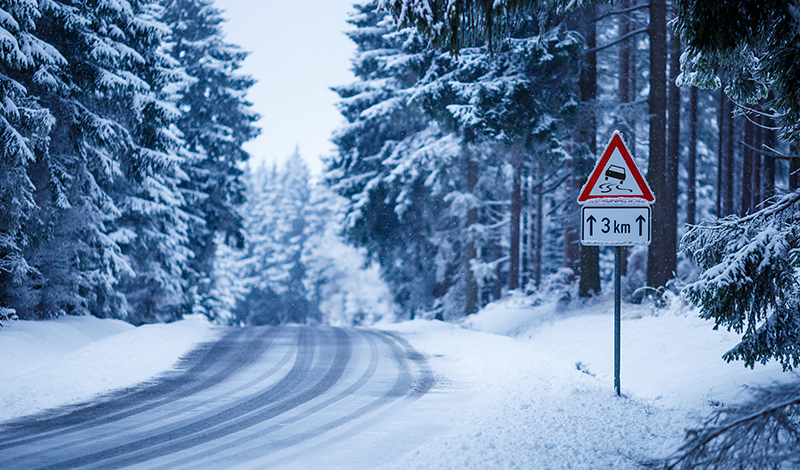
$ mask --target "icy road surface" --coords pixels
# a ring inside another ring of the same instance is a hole
[[[91,402],[67,407],[6,423],[0,427],[0,467],[26,469],[109,468],[188,469],[303,467],[304,463],[330,455],[340,465],[348,465],[348,456],[335,455],[336,444],[355,435],[364,446],[385,439],[403,440],[403,436],[379,433],[380,424],[426,393],[433,386],[433,375],[424,358],[398,335],[370,330],[299,327],[257,327],[229,330],[220,341],[204,345],[183,360],[180,369],[149,384],[116,392]]]

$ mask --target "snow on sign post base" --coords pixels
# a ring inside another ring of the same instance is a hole
[[[615,388],[617,396],[621,395],[620,376],[621,298],[620,274],[622,246],[649,245],[651,240],[651,207],[655,199],[647,183],[641,174],[617,130],[613,136],[582,189],[577,201],[581,206],[581,244],[593,246],[615,246],[614,296],[615,374]]]

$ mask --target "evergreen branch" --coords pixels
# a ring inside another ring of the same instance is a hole
[[[739,109],[743,110],[743,114],[747,117],[747,113],[752,113],[775,120],[780,119],[784,115],[775,113],[768,113],[755,108],[749,107],[741,104],[730,98],[733,103]],[[780,129],[777,127],[760,126],[766,129],[776,130]],[[752,124],[761,125],[756,123],[751,120]]]
[[[787,418],[788,409],[794,406],[800,405],[800,395],[797,382],[760,390],[747,403],[716,411],[705,425],[720,421],[723,415],[730,420],[721,424],[687,432],[688,442],[681,447],[679,457],[672,457],[665,462],[665,470],[672,470],[678,468],[708,468],[712,464],[718,464],[727,461],[737,469],[747,468],[754,464],[760,465],[769,460],[780,459],[782,448],[787,448],[791,452],[797,440],[797,425]],[[740,449],[742,443],[747,443],[751,448],[738,451],[742,454],[747,454],[750,466],[740,459],[726,458],[733,451]],[[791,439],[787,442],[780,443],[780,431],[786,432]],[[723,441],[713,446],[712,442],[721,437]],[[766,407],[761,404],[767,402]]]

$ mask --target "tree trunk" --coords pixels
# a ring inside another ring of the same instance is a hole
[[[733,103],[728,99],[721,86],[719,100],[719,131],[718,154],[718,162],[717,217],[724,217],[733,213],[733,169],[734,159],[733,146],[734,122],[732,114],[733,108]]]
[[[681,89],[675,84],[680,71],[681,42],[679,35],[670,29],[668,96],[668,141],[665,184],[666,182],[666,199],[662,204],[665,215],[664,222],[669,225],[665,227],[665,261],[669,270],[667,280],[671,278],[672,273],[676,270],[677,263],[678,209],[678,187],[680,152],[680,125]]]
[[[633,110],[630,106],[625,104],[635,100],[636,95],[635,82],[635,39],[629,38],[619,44],[618,71],[618,100],[622,104],[620,113],[621,121],[621,131],[631,154],[635,156],[635,127],[636,123]],[[619,18],[619,37],[624,36],[635,29],[628,14],[621,14]],[[627,263],[628,247],[622,247],[620,254],[620,275],[627,275]],[[621,8],[626,9],[632,6],[631,0],[624,0],[621,4]]]
[[[755,178],[754,169],[754,161],[753,148],[755,143],[754,134],[754,125],[751,119],[745,119],[743,156],[742,179],[742,190],[741,215],[750,214],[754,206],[753,202]]]
[[[764,154],[762,158],[763,169],[764,175],[762,196],[765,201],[775,196],[775,159],[771,152],[775,151],[777,140],[775,129],[775,123],[773,119],[764,116],[762,123],[766,127],[762,129],[763,145]]]
[[[730,99],[726,99],[727,105],[727,129],[725,135],[726,140],[725,142],[727,161],[725,176],[725,192],[723,204],[724,215],[729,215],[734,213],[734,176],[735,172],[734,170],[736,159],[734,149],[736,123],[733,115],[734,105]]]
[[[718,136],[717,161],[717,190],[716,213],[717,217],[723,217],[723,210],[724,188],[726,166],[727,162],[725,148],[725,140],[724,135],[727,129],[726,103],[727,97],[725,96],[723,87],[721,85],[718,99],[719,103],[718,124],[719,128]]]
[[[592,296],[600,291],[599,246],[580,246],[580,275],[579,296],[584,297]],[[586,63],[581,72],[579,83],[582,102],[594,102],[597,97],[597,56],[595,51],[586,55]],[[585,144],[592,159],[597,158],[596,143],[596,134],[597,130],[596,117],[593,112],[584,117],[580,131],[580,140]],[[584,34],[589,49],[596,47],[596,27],[593,21],[595,6],[587,6],[586,10]]]
[[[789,182],[790,190],[795,190],[800,189],[800,158],[794,156],[800,155],[800,145],[792,145],[790,152],[793,157],[790,161],[790,171]]]
[[[697,125],[698,89],[693,86],[690,89],[689,118],[689,143],[687,165],[686,164],[687,174],[687,225],[696,225],[696,177],[697,155]]]
[[[511,202],[510,249],[508,290],[514,290],[519,287],[520,249],[521,198],[521,186],[522,154],[525,142],[519,142],[512,150],[513,182]]]
[[[761,150],[753,150],[752,175],[752,189],[751,210],[755,212],[763,200],[762,182],[762,168],[763,170]],[[755,115],[752,118],[754,122],[753,133],[753,147],[756,149],[762,149],[763,140],[762,123],[761,116]]]
[[[535,225],[534,250],[534,283],[536,287],[540,286],[542,278],[543,242],[543,235],[544,199],[542,191],[542,182],[540,181],[536,188],[536,220]]]
[[[477,207],[473,207],[468,210],[466,225],[466,236],[467,238],[465,260],[465,268],[466,272],[465,281],[465,314],[468,315],[478,311],[478,286],[471,265],[472,261],[476,259],[476,246],[474,236],[471,232],[472,226],[478,222],[478,211]],[[469,194],[473,194],[478,181],[478,163],[470,154],[469,150],[465,148],[465,153],[467,153],[467,189]]]
[[[666,148],[666,66],[667,48],[666,33],[667,29],[665,0],[651,0],[649,4],[650,16],[650,92],[648,100],[649,116],[649,144],[650,148],[648,178],[654,193],[656,200],[652,216],[652,241],[648,251],[647,283],[652,287],[664,286],[671,277],[675,267],[675,254],[676,222],[672,209],[674,202],[670,200],[669,180],[666,173],[672,169],[668,162]]]

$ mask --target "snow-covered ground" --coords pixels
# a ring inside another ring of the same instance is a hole
[[[736,334],[712,330],[710,323],[697,318],[697,311],[676,301],[670,309],[656,311],[647,306],[623,305],[621,385],[624,397],[616,397],[613,388],[613,305],[605,300],[567,310],[559,303],[533,307],[523,296],[490,306],[459,325],[434,321],[416,321],[378,326],[401,334],[427,358],[438,382],[430,392],[391,418],[396,424],[385,423],[370,431],[376,437],[382,430],[398,430],[396,439],[374,438],[378,446],[369,446],[369,433],[351,450],[375,454],[357,459],[366,468],[378,465],[386,469],[515,469],[614,469],[639,468],[637,463],[669,455],[681,444],[686,428],[697,426],[713,407],[743,398],[748,387],[796,378],[775,364],[746,369],[739,363],[726,364],[719,357],[737,342]],[[5,366],[0,371],[0,421],[55,406],[91,398],[94,394],[138,383],[173,367],[179,357],[199,343],[214,339],[220,332],[206,322],[186,320],[167,325],[151,325],[135,328],[120,321],[68,317],[48,322],[9,322],[0,332],[0,351]],[[346,449],[331,449],[330,458]]]
[[[744,398],[746,388],[796,378],[795,374],[782,373],[779,365],[756,366],[755,370],[745,369],[741,363],[725,363],[719,357],[738,342],[736,334],[712,330],[712,324],[697,317],[697,310],[676,302],[669,310],[654,310],[649,306],[623,305],[621,380],[623,397],[616,397],[613,387],[613,303],[606,301],[565,312],[558,303],[533,308],[522,296],[492,306],[471,317],[460,326],[438,322],[413,321],[388,327],[401,333],[423,354],[440,377],[445,393],[463,392],[469,398],[443,417],[428,411],[431,420],[448,428],[421,446],[384,467],[390,469],[632,469],[649,460],[667,457],[681,445],[687,428],[698,426],[714,406]]]

